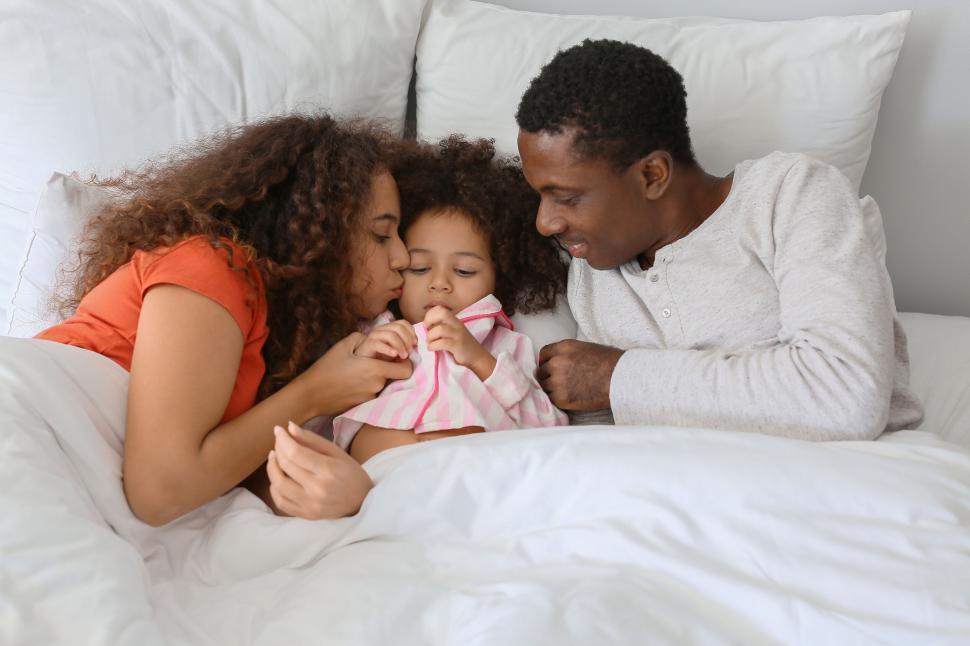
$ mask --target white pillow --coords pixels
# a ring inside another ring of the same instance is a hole
[[[55,171],[47,182],[32,219],[30,236],[20,263],[13,292],[7,334],[11,336],[30,337],[61,320],[51,308],[51,297],[60,277],[59,270],[70,267],[76,259],[76,242],[89,216],[109,201],[113,195],[106,189],[86,184],[74,177]]]
[[[910,313],[901,313],[899,318],[907,334],[911,366],[910,381],[912,389],[922,402],[925,410],[925,420],[919,429],[936,433],[946,439],[970,449],[970,318]]]
[[[29,216],[52,169],[106,174],[156,156],[225,125],[276,113],[324,108],[336,114],[374,117],[401,131],[403,127],[415,45],[426,0],[339,0],[273,3],[262,0],[167,0],[163,2],[130,2],[126,0],[86,0],[82,2],[37,0],[0,4],[0,89],[0,259],[20,258]],[[10,268],[0,261],[0,311],[8,304],[13,275]]]
[[[590,38],[628,41],[647,47],[667,59],[684,76],[688,97],[688,116],[695,153],[706,170],[725,175],[741,160],[758,158],[776,150],[806,153],[842,169],[858,190],[868,159],[882,94],[891,77],[910,17],[909,10],[874,16],[826,17],[807,20],[770,22],[697,17],[662,19],[559,15],[524,12],[467,0],[434,3],[418,42],[416,91],[418,137],[433,141],[452,132],[495,138],[499,151],[516,154],[517,127],[514,118],[522,93],[556,52]]]

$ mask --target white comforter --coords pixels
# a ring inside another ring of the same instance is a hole
[[[970,644],[970,453],[925,433],[903,432],[874,443],[813,444],[754,435],[666,428],[593,427],[502,432],[437,441],[388,451],[366,465],[377,484],[356,518],[316,522],[273,517],[249,492],[235,491],[163,529],[148,528],[130,515],[120,485],[120,460],[127,374],[103,356],[48,342],[0,338],[0,643],[5,644],[442,644],[803,644]]]

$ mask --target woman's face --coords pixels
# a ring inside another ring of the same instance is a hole
[[[396,184],[389,172],[383,171],[374,176],[368,208],[363,213],[363,225],[357,237],[353,256],[360,259],[354,268],[350,291],[356,315],[362,319],[372,319],[384,311],[390,301],[400,297],[403,283],[401,271],[408,266],[409,258],[406,248],[399,235],[400,212],[399,197]]]
[[[421,214],[408,229],[405,236],[410,257],[410,267],[406,270],[403,294],[400,300],[400,309],[405,319],[413,324],[423,321],[428,310],[435,306],[442,305],[456,314],[494,291],[496,275],[489,248],[488,238],[474,224],[470,217],[462,212],[449,210]]]

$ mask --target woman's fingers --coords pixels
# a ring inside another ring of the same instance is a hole
[[[346,452],[334,443],[319,435],[303,428],[291,421],[288,423],[287,434],[290,439],[304,449],[326,456],[335,457],[347,456]]]
[[[288,431],[279,426],[275,426],[274,431],[276,441],[275,450],[279,455],[281,460],[285,460],[286,464],[291,464],[299,469],[299,471],[289,470],[285,471],[290,477],[300,481],[305,473],[313,474],[321,471],[322,452],[303,446],[294,439],[292,431]],[[309,432],[303,431],[303,434],[309,435]]]
[[[365,470],[344,451],[328,440],[290,423],[289,428],[283,432],[276,430],[277,448],[271,453],[267,462],[271,495],[278,508],[285,513],[309,519],[335,518],[356,513],[373,484]],[[316,468],[312,470],[290,465],[283,456],[283,451],[282,447],[299,455],[312,456]]]
[[[275,501],[286,500],[293,503],[302,496],[304,492],[302,486],[294,480],[288,476],[281,466],[278,459],[278,455],[275,451],[271,451],[267,461],[267,472],[270,483],[270,490]]]

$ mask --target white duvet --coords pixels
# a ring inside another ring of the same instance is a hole
[[[970,644],[970,452],[920,432],[903,432],[872,443],[813,444],[756,435],[651,427],[588,427],[489,433],[403,447],[379,455],[366,465],[377,484],[356,518],[315,522],[275,517],[250,493],[238,490],[161,529],[148,528],[130,515],[119,482],[127,373],[100,355],[48,342],[0,337],[0,644],[454,644],[458,645],[773,644]]]

